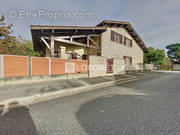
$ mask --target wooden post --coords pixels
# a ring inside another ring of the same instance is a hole
[[[51,36],[51,58],[55,57],[54,56],[54,36]]]
[[[90,36],[88,34],[87,39],[87,45],[89,48],[89,42]]]
[[[73,38],[71,36],[70,38],[70,42],[72,43],[73,42]]]

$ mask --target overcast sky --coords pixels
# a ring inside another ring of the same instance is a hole
[[[142,38],[147,46],[151,46],[164,49],[166,45],[173,43],[180,42],[180,0],[13,0],[0,0],[0,14],[4,13],[6,17],[7,24],[13,22],[14,26],[13,25],[14,34],[19,35],[27,39],[31,39],[30,26],[32,24],[55,25],[90,25],[94,26],[102,21],[107,19],[121,21],[127,21],[131,23]],[[21,15],[25,13],[34,13],[39,14],[40,12],[45,14],[46,13],[53,13],[53,15],[56,13],[70,14],[81,13],[90,13],[94,15],[90,18],[72,19],[68,18],[64,19],[60,18],[56,19],[41,15],[36,18],[24,16],[19,17],[21,11]]]

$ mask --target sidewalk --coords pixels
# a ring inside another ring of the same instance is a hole
[[[46,95],[49,93],[52,95],[58,93],[57,95],[60,94],[61,90],[63,93],[68,93],[68,92],[72,93],[72,89],[74,93],[75,92],[81,89],[83,91],[82,92],[89,88],[95,88],[99,86],[114,84],[114,83],[127,81],[139,79],[146,77],[150,77],[150,76],[159,74],[161,73],[149,72],[143,72],[139,73],[135,73],[120,75],[116,75],[100,77],[88,78],[75,79],[65,80],[57,80],[40,82],[23,84],[16,84],[10,85],[0,86],[0,103],[8,101],[10,99],[15,99],[29,97],[36,95],[39,97]]]

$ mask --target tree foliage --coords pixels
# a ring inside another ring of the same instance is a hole
[[[167,45],[166,48],[167,50],[168,48],[168,52],[167,53],[169,58],[174,61],[180,62],[180,43],[176,43],[176,44]]]
[[[148,53],[145,54],[145,61],[144,59],[145,63],[149,63],[147,64],[151,63],[155,64],[160,65],[164,64],[166,55],[165,54],[165,50],[161,49],[156,49],[152,47],[149,47],[148,49]]]
[[[25,50],[23,54],[21,55],[32,56],[40,56],[40,54],[39,53],[34,51],[33,46],[33,44],[31,40],[24,40],[21,42],[21,46],[25,46]]]
[[[25,55],[38,56],[38,53],[35,53],[33,49],[33,46],[31,41],[25,40],[21,41],[23,40],[19,37],[16,37],[12,35],[12,31],[13,32],[11,29],[13,25],[14,24],[6,25],[4,21],[5,19],[3,15],[1,18],[0,16],[0,54],[15,55]]]

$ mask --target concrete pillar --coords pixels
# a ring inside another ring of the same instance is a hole
[[[49,75],[51,75],[51,58],[49,58]]]
[[[65,59],[66,59],[66,47],[60,46],[60,58]]]
[[[28,56],[28,76],[31,77],[32,73],[32,60],[31,56]]]
[[[4,78],[4,55],[0,55],[0,78]]]

